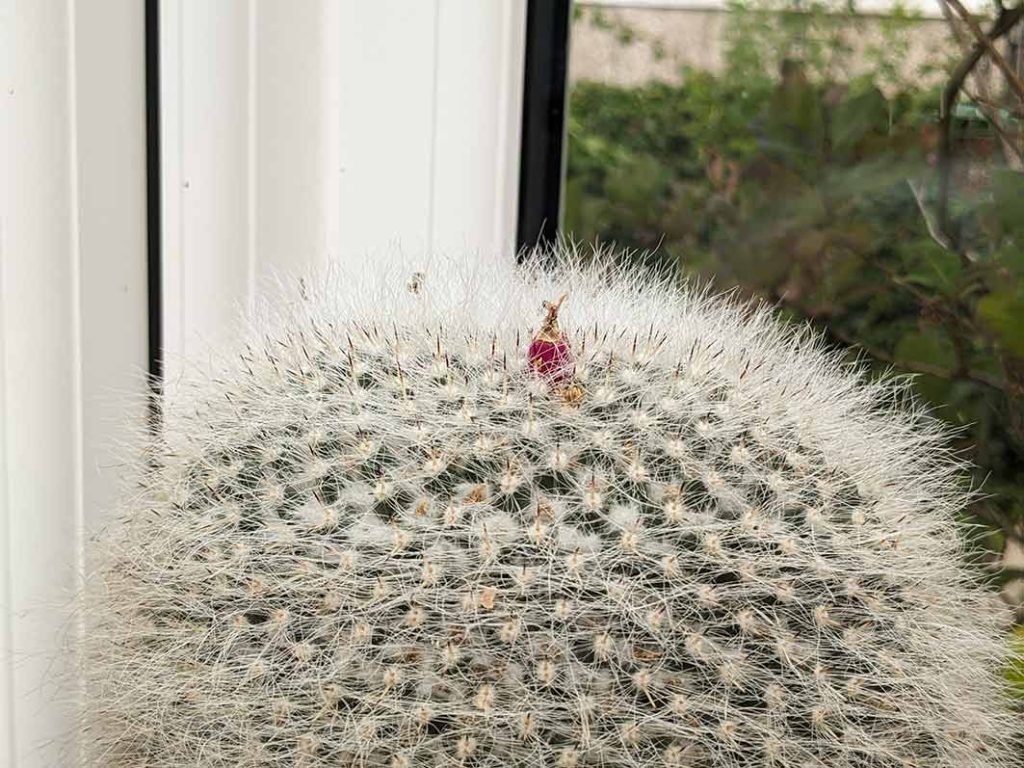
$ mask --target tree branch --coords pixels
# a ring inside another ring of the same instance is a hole
[[[1006,162],[1011,169],[1019,171],[1024,169],[1024,153],[1015,146],[1015,137],[1010,134],[1002,123],[995,106],[989,101],[987,96],[972,93],[965,87],[963,91],[979,108],[982,113],[996,132],[1000,142]]]
[[[1004,126],[998,112],[998,107],[992,101],[989,91],[987,79],[978,76],[976,72],[971,75],[977,93],[968,92],[966,80],[961,91],[977,104],[985,117],[996,130],[1007,164],[1015,170],[1024,170],[1024,155],[1015,144],[1015,139]],[[952,32],[960,49],[961,55],[965,57],[969,55],[971,50],[971,37],[954,15],[949,5],[940,1],[940,9]],[[1006,10],[1000,0],[996,0],[996,11],[1001,13]]]
[[[1007,382],[980,372],[967,369],[956,371],[923,363],[908,363],[904,361],[898,361],[890,354],[876,348],[869,347],[860,340],[830,326],[825,325],[825,333],[834,340],[845,346],[858,348],[873,358],[909,373],[928,375],[947,380],[961,380],[973,382],[995,390],[1004,395],[1008,395],[1008,387]]]
[[[906,181],[924,221],[928,232],[932,239],[943,248],[947,250],[954,250],[953,246],[949,239],[936,224],[926,207],[924,203],[922,191],[909,177]]]
[[[1006,77],[1008,83],[1019,99],[1024,102],[1024,82],[1005,59],[994,43],[995,38],[985,34],[978,22],[967,10],[959,0],[942,0],[955,11],[967,25],[976,39],[983,47]],[[1004,17],[1010,12],[1004,11],[999,17]],[[1019,6],[1015,10],[1019,12],[1024,6]]]
[[[937,205],[938,229],[951,244],[957,246],[957,239],[952,235],[950,223],[949,210],[952,164],[952,114],[954,105],[967,77],[971,74],[986,52],[994,49],[994,42],[1009,32],[1024,16],[1024,4],[1002,11],[986,35],[972,18],[971,22],[981,38],[955,68],[942,94],[939,130],[940,135],[938,159],[939,185]],[[945,3],[953,3],[962,8],[958,0],[941,0]]]

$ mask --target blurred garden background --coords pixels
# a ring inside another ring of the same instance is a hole
[[[1018,624],[1007,639],[1024,653],[1024,3],[963,6],[960,0],[922,0],[913,7],[876,0],[869,8],[832,0],[732,0],[713,6],[607,0],[575,4],[571,37],[567,175],[564,202],[564,232],[576,240],[616,246],[640,266],[662,270],[770,302],[791,322],[810,324],[878,372],[912,373],[915,389],[936,415],[957,428],[957,447],[974,465],[974,482],[983,492],[962,521],[973,544],[970,555],[1016,612]],[[1024,703],[1024,667],[1007,671]]]

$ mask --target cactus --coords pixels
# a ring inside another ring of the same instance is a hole
[[[407,287],[395,271],[329,280],[319,292],[269,307],[237,354],[193,377],[167,409],[165,431],[142,456],[140,488],[104,536],[87,598],[85,672],[91,693],[82,724],[91,765],[118,766],[693,766],[996,768],[1010,764],[1014,724],[1000,682],[1006,614],[963,560],[964,543],[953,518],[969,498],[943,429],[910,398],[903,380],[871,380],[805,330],[785,329],[766,311],[568,253],[549,271],[536,262],[475,273],[453,264],[436,263]],[[531,370],[525,355],[547,300],[567,292],[561,323],[573,358],[573,393]]]

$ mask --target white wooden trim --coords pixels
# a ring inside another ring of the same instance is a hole
[[[8,537],[5,561],[9,571],[10,653],[10,754],[15,766],[57,764],[59,753],[45,742],[68,723],[68,708],[47,705],[53,688],[39,689],[46,679],[47,656],[56,654],[59,626],[49,604],[73,588],[76,545],[74,512],[80,493],[77,474],[78,454],[75,394],[75,286],[71,257],[77,247],[73,221],[71,148],[72,36],[68,3],[39,3],[14,7],[14,51],[10,87],[14,87],[6,168],[10,169],[12,187],[5,203],[4,250],[2,262],[5,394],[4,435],[8,471],[5,509]]]
[[[249,191],[256,176],[250,145],[260,133],[248,129],[253,106],[250,35],[256,24],[251,19],[257,5],[246,0],[167,0],[161,4],[161,140],[163,240],[163,318],[166,388],[172,392],[179,373],[179,356],[195,348],[195,335],[200,332],[210,339],[228,331],[240,308],[248,302],[253,280],[253,205]]]
[[[437,127],[434,147],[431,198],[434,204],[430,244],[432,250],[472,257],[503,253],[510,257],[514,244],[517,193],[525,15],[525,3],[480,3],[473,0],[442,0],[439,5],[439,36],[436,51],[437,83],[435,104]]]
[[[116,494],[120,473],[114,462],[115,447],[132,421],[140,419],[146,336],[143,6],[135,0],[93,0],[87,12],[74,0],[2,1],[4,180],[0,209],[0,479],[0,569],[2,585],[0,648],[0,748],[4,765],[21,768],[74,764],[74,746],[70,740],[74,690],[56,690],[57,674],[69,660],[60,653],[75,625],[64,611],[83,575],[83,535],[101,521]]]
[[[400,251],[415,254],[441,250],[471,258],[502,252],[511,259],[515,234],[526,0],[374,0],[314,0],[288,5],[252,0],[166,0],[163,5],[164,324],[169,388],[173,388],[181,357],[199,354],[200,341],[232,337],[238,308],[249,304],[264,276],[296,275],[335,261],[374,264]]]
[[[11,208],[15,193],[11,178],[12,149],[14,138],[13,124],[14,70],[14,0],[0,0],[0,153],[0,167],[6,170],[0,174],[0,425],[7,425],[7,363],[6,338],[8,334],[7,279],[3,266],[10,251],[10,216],[13,212]],[[11,499],[7,453],[9,440],[6,429],[0,427],[0,758],[4,765],[13,766],[16,747],[14,740],[15,719],[14,704],[13,634],[11,548],[13,544],[10,519]]]

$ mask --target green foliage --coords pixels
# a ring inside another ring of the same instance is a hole
[[[989,494],[972,509],[994,532],[978,546],[998,548],[1024,517],[1024,241],[1024,176],[991,159],[973,170],[974,188],[953,197],[955,221],[966,247],[961,254],[944,247],[930,232],[928,214],[935,206],[934,131],[937,91],[899,86],[886,61],[871,75],[844,82],[831,78],[843,49],[828,47],[834,24],[813,1],[807,14],[739,13],[724,74],[689,71],[680,85],[654,84],[629,89],[596,83],[577,83],[571,97],[565,229],[577,238],[655,251],[645,259],[778,304],[796,322],[814,321],[835,342],[866,352],[878,368],[915,374],[915,388],[937,414],[959,429],[959,449],[977,465],[976,480]],[[764,57],[770,53],[784,71],[781,78]],[[992,141],[984,125],[969,135]],[[891,21],[894,40],[907,16]]]
[[[897,1],[890,8],[888,14],[879,18],[879,29],[881,38],[879,42],[869,42],[865,47],[864,54],[872,63],[876,77],[879,81],[897,87],[907,88],[910,84],[904,78],[898,63],[910,53],[910,47],[907,32],[913,24],[920,20],[920,12],[911,10]],[[927,70],[931,65],[927,64],[923,67]]]
[[[844,24],[833,13],[846,3],[821,0],[730,0],[729,8],[732,13],[732,23],[727,27],[726,54],[729,70],[749,81],[767,81],[779,74],[783,63],[788,60],[800,60],[817,76],[825,77],[841,67],[850,53],[849,35]]]
[[[888,90],[904,90],[947,65],[944,51],[934,51],[912,71],[906,66],[911,49],[909,32],[922,16],[897,1],[883,17],[859,14],[855,0],[729,0],[730,16],[725,28],[725,56],[728,73],[747,82],[771,82],[779,76],[787,62],[798,61],[813,80],[821,82],[851,81],[865,69],[877,83]]]
[[[585,21],[594,28],[610,34],[620,46],[625,47],[641,42],[649,46],[653,56],[657,60],[663,59],[666,54],[664,43],[659,37],[641,32],[630,25],[620,20],[614,13],[610,14],[599,7],[588,7],[577,4],[573,6],[573,23]]]
[[[1024,701],[1024,626],[1015,627],[1013,633],[1010,637],[1010,665],[1007,669],[1007,678],[1016,697]]]
[[[1011,637],[1011,662],[1007,670],[1007,678],[1010,682],[1015,695],[1024,700],[1024,626],[1017,626]]]

